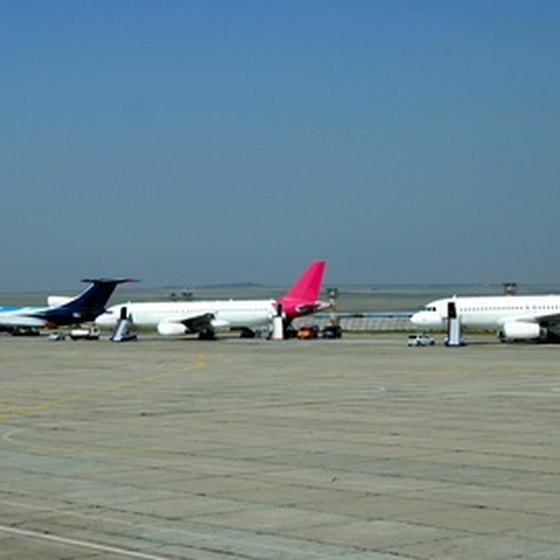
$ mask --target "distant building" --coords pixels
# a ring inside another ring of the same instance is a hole
[[[518,287],[516,282],[507,282],[503,284],[503,286],[504,294],[509,295],[516,295],[518,291]]]

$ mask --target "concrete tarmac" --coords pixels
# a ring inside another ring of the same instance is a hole
[[[1,560],[181,559],[214,560],[329,559],[416,560],[439,559],[560,559],[560,345],[502,345],[484,336],[465,348],[406,348],[406,334],[345,337],[339,341],[281,341],[224,339],[213,342],[145,337],[135,343],[113,344],[106,340],[50,342],[43,337],[29,339],[0,336],[0,556]]]

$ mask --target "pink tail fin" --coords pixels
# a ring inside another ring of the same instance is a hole
[[[290,289],[281,299],[303,302],[313,302],[318,300],[321,289],[322,281],[326,265],[326,261],[322,260],[313,262],[310,265],[297,281],[293,285]]]

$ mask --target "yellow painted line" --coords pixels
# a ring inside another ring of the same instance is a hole
[[[160,372],[140,378],[125,380],[101,387],[88,390],[54,400],[40,402],[32,405],[19,407],[15,407],[5,412],[0,414],[0,421],[19,416],[23,416],[39,412],[59,409],[71,404],[104,395],[118,392],[125,389],[130,389],[141,385],[155,382],[159,380],[180,375],[191,371],[183,366],[180,368]],[[194,359],[192,366],[195,370],[204,368],[208,363],[205,354],[197,354]]]
[[[28,453],[39,454],[55,454],[66,455],[71,454],[72,456],[83,455],[129,455],[152,454],[162,455],[176,452],[175,448],[169,448],[150,446],[142,447],[136,446],[132,447],[93,445],[83,446],[71,445],[55,445],[51,446],[36,444],[19,439],[15,436],[27,430],[22,429],[18,429],[5,434],[2,438],[3,441],[19,448],[19,449]]]

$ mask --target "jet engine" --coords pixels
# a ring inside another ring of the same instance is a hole
[[[535,340],[535,339],[544,340],[548,332],[537,323],[533,323],[517,321],[504,324],[499,334],[501,339],[505,341],[512,341]]]
[[[187,334],[187,329],[185,325],[181,323],[171,322],[166,321],[160,322],[157,326],[158,334],[165,336],[181,336]]]

